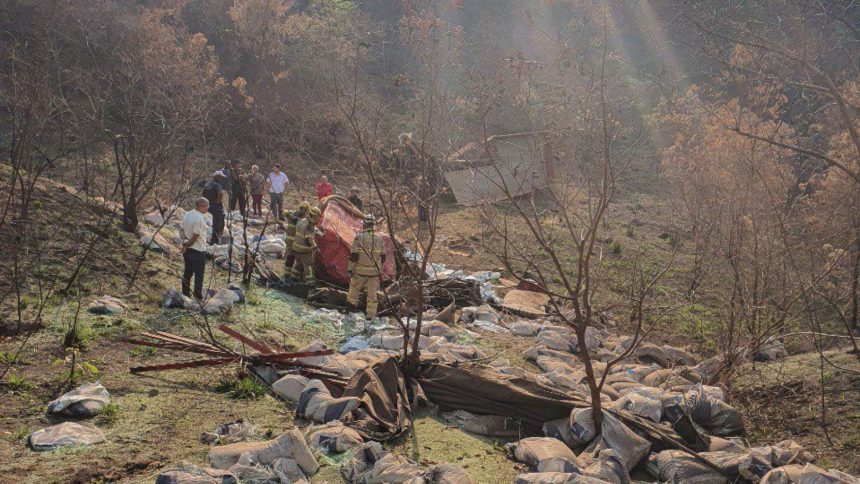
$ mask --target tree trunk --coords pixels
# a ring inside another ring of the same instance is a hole
[[[591,401],[591,405],[596,433],[600,434],[602,426],[602,404],[600,396],[600,388],[598,387],[600,378],[595,375],[593,365],[585,343],[585,325],[578,324],[576,328],[578,351],[578,355],[585,368]]]
[[[133,195],[128,197],[128,199],[124,200],[123,207],[122,225],[124,230],[131,233],[134,233],[138,224],[137,202],[136,197]]]
[[[860,259],[860,235],[855,239],[854,250],[854,255],[852,263],[851,300],[851,330],[858,330],[858,324],[860,324],[858,311],[860,311],[860,286]]]

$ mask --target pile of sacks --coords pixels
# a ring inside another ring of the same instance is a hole
[[[285,482],[305,482],[318,471],[319,465],[301,432],[297,429],[291,429],[275,439],[267,441],[243,441],[212,447],[206,456],[211,468],[226,471],[240,481]]]
[[[596,433],[590,408],[573,410],[569,419],[545,423],[544,430],[548,436],[526,438],[508,446],[515,459],[528,465],[533,472],[520,475],[516,482],[534,484],[557,483],[630,483],[630,470],[641,464],[654,477],[660,481],[680,484],[689,482],[712,483],[729,483],[734,476],[752,482],[782,483],[805,482],[831,482],[860,483],[857,479],[837,471],[826,471],[809,464],[814,457],[794,441],[786,440],[770,446],[746,448],[741,442],[715,437],[706,437],[709,447],[701,456],[715,465],[715,469],[682,450],[665,450],[648,455],[651,450],[651,443],[637,434],[609,412],[603,412],[602,432]],[[823,478],[827,475],[837,477],[832,480],[804,480],[799,477],[805,474],[806,478]]]
[[[206,314],[217,314],[229,312],[232,308],[234,304],[240,304],[245,302],[245,296],[244,291],[238,284],[232,283],[223,288],[211,293],[203,302],[202,306],[194,299],[185,295],[173,288],[168,289],[164,296],[162,307],[167,308],[181,308],[193,311],[201,311]]]
[[[697,364],[695,356],[685,350],[667,345],[660,346],[640,341],[629,356],[609,369],[600,394],[607,408],[627,411],[656,422],[666,420],[666,408],[675,405],[692,416],[692,420],[715,435],[725,436],[736,435],[743,432],[744,426],[740,413],[726,401],[720,388],[703,385],[720,364],[716,357]],[[592,358],[593,369],[598,379],[607,373],[606,362],[616,358],[626,352],[634,343],[633,338],[621,338],[609,335],[593,327],[586,328],[585,339],[582,345],[571,327],[522,321],[511,325],[512,334],[535,337],[537,344],[524,352],[525,359],[534,362],[544,372],[534,377],[540,382],[549,386],[560,387],[585,399],[590,399],[585,368],[575,355],[585,349]],[[497,362],[493,365],[504,374],[516,371],[503,363]]]
[[[341,467],[341,474],[344,479],[353,483],[429,484],[458,483],[469,484],[474,482],[464,469],[450,464],[438,464],[426,469],[421,469],[417,464],[402,456],[394,454],[386,450],[377,442],[368,442],[356,448],[353,457]]]

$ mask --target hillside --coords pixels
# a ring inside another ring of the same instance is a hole
[[[177,310],[160,308],[161,293],[178,282],[180,266],[176,256],[148,253],[142,267],[140,282],[130,289],[123,279],[139,254],[135,239],[116,231],[98,249],[102,255],[88,264],[80,285],[80,296],[57,296],[45,308],[44,326],[27,335],[4,338],[0,349],[15,378],[2,387],[6,404],[2,419],[3,468],[11,475],[27,476],[22,482],[147,482],[166,467],[184,460],[202,464],[209,447],[199,441],[201,433],[238,418],[245,418],[269,435],[276,435],[293,425],[305,424],[295,420],[294,407],[263,393],[251,398],[236,398],[225,392],[235,389],[236,367],[180,370],[139,375],[129,374],[128,367],[185,360],[177,353],[133,346],[122,341],[143,331],[165,331],[195,339],[205,338],[199,317]],[[860,434],[860,421],[854,399],[844,398],[858,382],[853,375],[827,370],[829,444],[818,423],[816,354],[801,353],[777,362],[743,367],[730,401],[740,406],[746,419],[750,444],[762,444],[788,438],[797,440],[814,453],[821,464],[858,474],[857,444],[852,436]],[[99,316],[80,311],[82,349],[78,361],[90,363],[98,373],[86,371],[76,381],[100,381],[110,391],[115,410],[93,421],[106,433],[105,444],[40,454],[27,449],[25,441],[28,434],[53,422],[44,412],[46,404],[61,392],[68,374],[68,359],[62,345],[65,330],[79,303],[106,293],[125,299],[129,311],[119,316]],[[419,462],[452,462],[465,468],[478,482],[507,481],[526,469],[502,453],[497,440],[473,436],[444,421],[436,409],[418,412],[411,435],[392,444],[393,451]],[[345,330],[317,317],[303,301],[273,289],[256,286],[249,288],[247,304],[237,306],[227,315],[208,321],[211,326],[222,320],[247,335],[286,349],[301,348],[319,338],[337,348],[346,338]],[[533,373],[541,369],[521,357],[530,344],[526,338],[482,332],[480,338],[468,340],[494,357],[505,358]],[[49,181],[39,186],[37,199],[57,213],[72,204],[84,223],[95,223],[98,209]],[[464,229],[471,211],[447,208],[444,236],[470,238],[473,234]],[[466,270],[493,267],[477,243],[469,257],[442,254],[441,259],[454,265],[461,259]],[[659,222],[649,216],[650,223],[639,230],[642,239],[663,242],[655,235],[671,221]],[[659,344],[682,341],[693,336],[678,330],[650,336],[649,340]],[[336,460],[325,465],[312,482],[330,482],[339,480]],[[635,213],[660,213],[659,200],[641,198]],[[841,349],[828,352],[832,364],[851,366],[852,358]],[[217,270],[213,285],[218,286],[227,273]],[[15,362],[9,361],[22,343],[25,347]],[[773,408],[773,396],[781,395],[779,407]],[[52,219],[44,219],[45,228],[54,226]]]

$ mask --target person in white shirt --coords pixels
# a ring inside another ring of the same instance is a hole
[[[273,170],[269,175],[267,182],[268,187],[269,185],[270,203],[270,212],[279,220],[283,220],[283,197],[286,186],[289,182],[289,180],[286,174],[280,170],[280,166],[275,163]]]
[[[210,206],[207,198],[202,197],[195,200],[195,209],[187,212],[181,222],[180,230],[183,241],[181,246],[184,262],[184,270],[182,278],[182,292],[186,297],[191,297],[190,285],[192,274],[194,278],[194,296],[198,301],[203,299],[203,287],[206,259],[206,242],[207,228],[204,216]]]

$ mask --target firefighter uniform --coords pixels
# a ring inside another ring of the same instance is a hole
[[[315,206],[309,210],[308,217],[299,221],[296,226],[296,232],[292,244],[292,251],[295,258],[290,275],[295,279],[300,279],[303,275],[305,284],[311,284],[315,282],[314,273],[314,253],[317,247],[315,242],[316,224],[319,218],[320,212]]]
[[[285,256],[285,269],[289,277],[295,259],[295,255],[292,246],[295,238],[297,223],[301,220],[306,217],[311,205],[304,200],[299,206],[297,210],[287,213],[285,231],[285,241],[286,245]]]
[[[375,221],[372,216],[365,217],[364,230],[357,235],[352,245],[348,269],[351,275],[349,290],[346,301],[354,306],[358,306],[358,299],[362,290],[367,289],[367,300],[366,315],[370,320],[376,316],[378,304],[377,293],[386,256],[385,246],[382,238],[374,233],[373,229]]]

